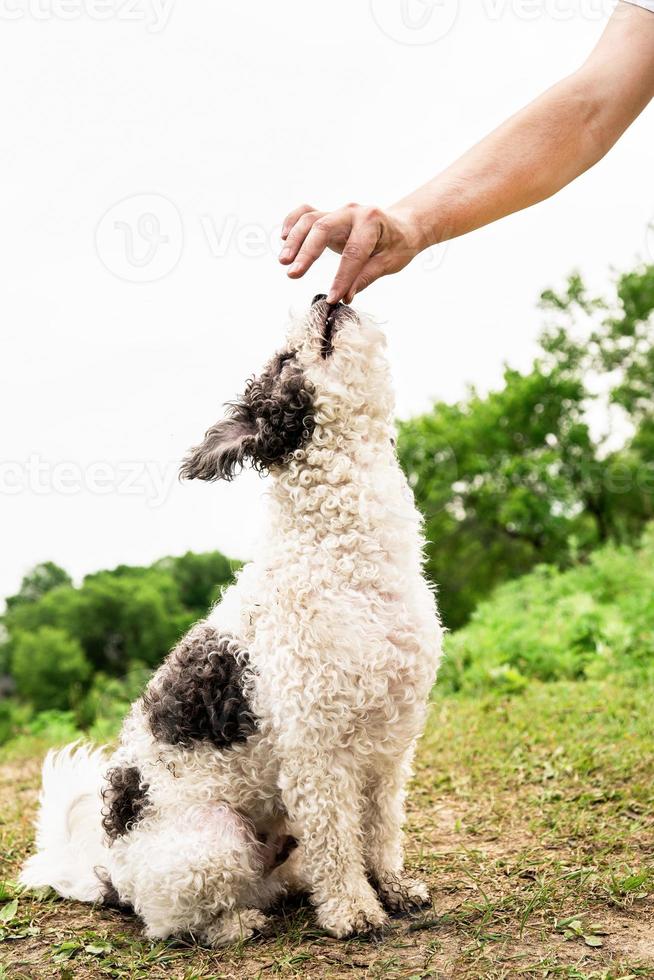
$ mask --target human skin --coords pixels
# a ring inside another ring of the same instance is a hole
[[[654,96],[654,13],[621,1],[614,12],[598,44],[584,64],[498,128],[438,176],[386,209],[352,203],[329,213],[304,204],[289,213],[282,227],[283,246],[279,258],[291,279],[301,278],[328,247],[342,256],[328,295],[328,302],[351,302],[355,295],[382,276],[401,271],[421,250],[467,233],[550,197],[602,159]]]

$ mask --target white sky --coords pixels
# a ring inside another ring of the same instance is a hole
[[[487,131],[579,63],[600,33],[610,5],[599,0],[465,0],[438,0],[432,14],[421,0],[403,0],[422,29],[402,27],[402,0],[284,0],[195,0],[72,0],[0,0],[0,73],[4,95],[0,133],[1,403],[0,596],[14,591],[27,568],[46,558],[60,563],[75,576],[120,562],[147,563],[165,554],[217,548],[241,558],[250,555],[266,485],[249,473],[230,485],[177,484],[177,461],[281,340],[288,308],[301,308],[328,285],[336,258],[324,259],[304,281],[288,282],[266,238],[291,207],[307,199],[326,209],[353,200],[386,205],[435,173]],[[371,288],[359,304],[387,322],[400,416],[426,409],[433,397],[455,399],[470,381],[485,389],[497,382],[504,359],[527,366],[539,325],[536,296],[577,266],[601,287],[610,266],[621,268],[646,255],[646,228],[654,213],[654,111],[650,107],[606,161],[551,202],[450,245],[435,269],[421,263]],[[166,240],[149,263],[152,225],[146,217],[126,254],[136,218],[153,213]],[[444,30],[457,14],[449,32],[433,43],[405,44]]]

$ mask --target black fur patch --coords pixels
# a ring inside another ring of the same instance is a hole
[[[153,735],[162,742],[175,745],[189,746],[198,741],[209,741],[221,749],[243,741],[256,730],[256,721],[243,694],[242,679],[246,655],[233,636],[220,634],[210,626],[200,622],[183,638],[154,676],[143,697],[143,705]]]
[[[334,347],[333,341],[337,318],[338,313],[344,308],[341,303],[336,303],[328,306],[323,331],[321,346],[321,355],[323,359],[327,359],[333,353]]]
[[[102,886],[102,897],[100,901],[105,907],[127,912],[133,911],[132,906],[122,901],[117,890],[114,885],[106,868],[102,867],[96,867],[94,871]]]
[[[291,836],[286,836],[283,840],[281,847],[276,856],[274,867],[278,867],[282,865],[296,849],[298,845],[297,839]]]
[[[135,767],[114,767],[106,775],[107,784],[102,793],[104,805],[102,812],[102,825],[108,838],[112,841],[129,832],[138,821],[148,802],[148,785],[142,783],[139,769]]]
[[[259,378],[250,379],[241,398],[230,404],[228,417],[217,423],[208,430],[202,443],[190,451],[183,464],[180,472],[181,478],[211,480],[223,479],[230,480],[247,459],[257,469],[264,472],[273,465],[282,463],[291,453],[301,447],[310,439],[315,426],[313,400],[315,391],[296,362],[293,350],[276,354]]]
[[[122,907],[119,894],[109,877],[107,877],[103,882],[103,896],[102,901],[105,906],[118,909]]]

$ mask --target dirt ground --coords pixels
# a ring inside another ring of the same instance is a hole
[[[0,841],[4,884],[0,899],[0,978],[179,978],[185,980],[282,977],[335,978],[518,978],[562,977],[615,980],[654,976],[654,765],[649,693],[627,688],[611,692],[612,710],[607,718],[605,688],[549,685],[515,701],[475,704],[454,701],[435,703],[429,729],[422,744],[410,801],[407,840],[409,868],[431,885],[434,907],[425,914],[395,919],[388,935],[378,942],[332,940],[316,929],[309,905],[293,903],[276,911],[272,935],[217,952],[173,943],[152,943],[142,940],[138,921],[114,911],[63,902],[50,895],[34,898],[19,894],[11,883],[18,865],[31,846],[33,816],[37,799],[39,754],[8,757],[0,767]]]

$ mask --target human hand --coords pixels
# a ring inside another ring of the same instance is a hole
[[[327,297],[329,304],[343,300],[349,304],[356,294],[384,275],[400,271],[429,243],[408,211],[392,209],[386,210],[352,203],[332,212],[323,212],[304,204],[289,213],[284,222],[281,235],[284,244],[278,260],[284,265],[290,265],[287,275],[293,279],[302,277],[327,247],[343,255]]]

